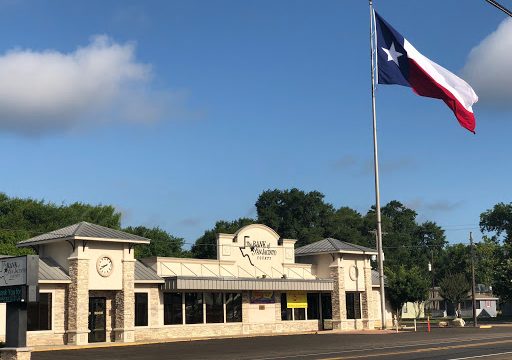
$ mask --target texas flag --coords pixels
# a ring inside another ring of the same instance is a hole
[[[443,100],[454,113],[461,126],[474,133],[475,127],[475,120],[472,105],[478,101],[478,97],[469,84],[452,73],[421,54],[400,34],[381,17],[375,11],[377,38],[378,84],[396,84],[410,87],[419,95]]]

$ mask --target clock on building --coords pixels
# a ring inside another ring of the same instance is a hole
[[[107,277],[111,275],[113,268],[113,263],[112,259],[108,256],[102,256],[98,258],[97,263],[97,270],[100,275],[104,277]]]

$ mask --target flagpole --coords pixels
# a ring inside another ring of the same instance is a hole
[[[372,0],[369,0],[370,12],[370,34],[371,56],[371,84],[372,106],[373,128],[374,161],[375,187],[377,231],[378,270],[379,274],[381,316],[381,329],[386,329],[386,317],[385,296],[384,281],[383,260],[382,239],[381,216],[380,198],[379,177],[378,154],[377,134],[376,113],[375,88],[376,66],[375,45],[376,47],[374,13]]]

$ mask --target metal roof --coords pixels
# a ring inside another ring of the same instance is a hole
[[[295,256],[302,256],[314,254],[331,253],[345,252],[354,253],[362,253],[377,254],[377,250],[358,245],[349,243],[335,239],[331,238],[326,238],[326,239],[310,244],[295,249]]]
[[[380,287],[379,274],[380,273],[376,270],[373,270],[373,268],[371,272],[372,280],[372,286],[375,287]],[[387,279],[385,275],[384,276],[384,284],[386,287],[387,283]]]
[[[148,267],[144,264],[141,262],[137,260],[135,263],[135,269],[134,278],[135,282],[142,283],[165,283],[164,279],[157,275],[157,273],[152,269]]]
[[[165,284],[162,290],[234,290],[279,291],[323,291],[327,292],[333,290],[334,284],[333,279],[302,280],[304,279],[274,279],[262,278],[258,279],[250,278],[207,277],[174,276],[165,278]]]
[[[42,243],[51,242],[60,240],[79,239],[83,239],[113,241],[140,243],[148,244],[150,240],[146,238],[132,234],[117,230],[94,224],[83,221],[79,223],[40,235],[18,242],[17,246],[21,247],[35,245]]]
[[[53,260],[49,258],[39,258],[39,273],[38,277],[40,282],[43,281],[50,281],[55,282],[59,281],[66,282],[70,281],[70,277],[66,274],[65,270],[61,267]]]

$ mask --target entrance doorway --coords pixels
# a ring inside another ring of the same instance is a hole
[[[89,297],[89,311],[88,326],[90,331],[88,338],[89,343],[100,342],[106,342],[106,297]]]

